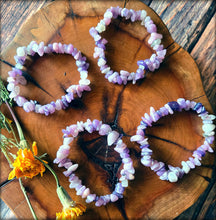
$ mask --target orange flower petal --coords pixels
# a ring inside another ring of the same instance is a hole
[[[9,175],[8,179],[9,178],[11,179],[15,177],[19,178],[24,176],[25,177],[31,178],[39,174],[43,175],[43,173],[45,170],[43,163],[42,163],[36,159],[35,159],[33,154],[32,151],[25,148],[26,149],[19,149],[19,151],[17,153],[17,157],[14,162],[13,164],[14,168]],[[34,154],[35,153],[37,153],[37,148],[36,144],[33,143]]]
[[[35,140],[32,145],[33,154],[36,156],[38,153],[38,151],[37,146]]]
[[[78,218],[77,217],[76,213],[69,208],[70,209],[64,209],[62,212],[56,213],[56,219],[59,220],[68,220],[66,219],[70,220],[74,220]]]
[[[87,208],[83,205],[79,203],[75,203],[77,204],[73,207],[67,208],[63,208],[63,211],[58,213],[56,213],[56,219],[59,220],[67,220],[65,219],[73,220],[77,219],[77,217],[83,214],[83,213],[86,209]]]
[[[13,179],[15,176],[15,170],[14,169],[9,173],[8,180],[9,180]]]

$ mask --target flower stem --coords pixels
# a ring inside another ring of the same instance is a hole
[[[7,122],[7,126],[9,126],[10,130],[12,133],[15,141],[17,145],[19,144],[17,139],[13,128],[11,124],[8,119],[4,116],[5,118],[5,122],[6,120],[5,125]]]
[[[38,220],[38,219],[32,206],[28,197],[25,189],[22,182],[21,178],[19,178],[19,181],[21,189],[24,195],[29,207],[34,219],[37,220]]]
[[[17,148],[19,148],[18,144],[9,139],[7,139],[8,143],[9,143],[16,147]]]
[[[42,163],[43,163],[44,166],[48,169],[49,169],[49,170],[52,174],[54,177],[56,181],[57,187],[59,187],[60,186],[58,177],[57,176],[55,172],[51,167],[38,157],[37,156],[33,156]]]
[[[24,137],[24,135],[22,131],[22,129],[15,115],[7,101],[5,101],[6,104],[12,116],[17,128],[20,140],[20,144],[22,148],[28,148],[27,142]]]
[[[2,151],[9,164],[10,168],[13,168],[12,162],[7,153],[7,152],[4,147],[1,147],[1,151]]]

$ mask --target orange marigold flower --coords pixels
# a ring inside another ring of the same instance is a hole
[[[18,178],[22,177],[26,177],[31,178],[39,174],[40,173],[42,177],[45,170],[45,168],[43,164],[43,163],[33,157],[37,155],[37,149],[36,142],[33,142],[32,149],[33,149],[33,153],[30,149],[24,148],[26,149],[19,149],[18,153],[17,151],[17,156],[13,164],[14,169],[10,172],[8,179],[12,179],[16,176]]]
[[[84,205],[77,203],[74,206],[74,207],[65,208],[64,207],[62,212],[56,213],[56,219],[59,220],[72,220],[77,219],[78,216],[83,214],[84,211],[85,213],[86,207]]]

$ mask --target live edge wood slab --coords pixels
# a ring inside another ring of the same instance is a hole
[[[2,58],[10,63],[14,64],[13,58],[17,47],[27,45],[33,40],[42,41],[46,44],[56,42],[71,43],[85,55],[90,64],[89,73],[92,91],[84,93],[82,99],[76,99],[67,110],[59,111],[48,117],[33,113],[26,113],[22,108],[14,107],[16,114],[30,143],[35,140],[38,145],[40,154],[47,153],[47,159],[60,178],[60,182],[68,191],[73,199],[78,202],[85,203],[81,198],[76,195],[74,190],[69,189],[67,179],[62,173],[63,169],[52,164],[58,148],[62,143],[62,129],[71,124],[88,119],[98,119],[109,124],[116,130],[124,135],[123,139],[128,147],[136,169],[135,180],[131,181],[124,194],[124,198],[115,203],[111,203],[104,207],[96,207],[92,204],[87,205],[87,212],[79,219],[173,219],[193,204],[209,184],[206,180],[212,177],[212,168],[215,158],[215,154],[206,154],[202,162],[202,166],[193,170],[176,183],[161,181],[155,173],[148,168],[143,167],[140,161],[140,151],[138,145],[130,142],[130,136],[134,134],[143,114],[149,111],[150,105],[157,109],[166,103],[177,99],[181,97],[203,103],[208,111],[212,113],[212,109],[203,89],[199,71],[196,64],[189,54],[173,41],[168,30],[156,13],[144,4],[138,1],[129,1],[126,6],[136,10],[145,9],[158,27],[158,32],[163,34],[163,43],[167,51],[166,58],[159,70],[148,74],[147,78],[139,81],[135,86],[129,83],[125,86],[114,85],[108,82],[100,72],[97,64],[97,60],[93,58],[94,42],[89,33],[90,27],[95,26],[108,7],[120,5],[117,1],[55,1],[34,14],[21,28],[14,39],[3,53]],[[180,162],[187,159],[196,148],[203,143],[201,120],[192,112],[182,112],[163,118],[146,131],[154,153],[153,157],[175,166],[180,166]],[[108,149],[105,138],[90,142],[97,134],[90,135],[82,134],[72,146],[70,156],[71,160],[79,164],[77,174],[92,191],[100,195],[110,193],[121,168],[120,158],[113,150],[113,146]],[[22,94],[30,99],[37,100],[43,105],[62,96],[68,86],[77,82],[79,77],[73,57],[66,55],[51,55],[36,59],[26,68],[28,72],[49,94],[30,83],[26,87],[22,87]],[[103,35],[109,42],[107,49],[107,56],[109,64],[116,70],[124,69],[131,72],[137,69],[136,61],[150,57],[153,52],[147,42],[149,35],[139,23],[131,23],[116,19]],[[48,170],[42,178],[38,176],[24,182],[28,194],[39,219],[54,219],[56,211],[61,211],[62,207],[56,195],[56,182]],[[1,196],[15,213],[19,219],[30,219],[31,215],[17,181],[13,181],[2,189]],[[6,180],[10,169],[1,154],[1,181]],[[2,78],[6,79],[10,66],[3,64]]]

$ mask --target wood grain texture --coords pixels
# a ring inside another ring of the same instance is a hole
[[[33,36],[39,41],[51,42],[58,41],[66,43],[71,42],[86,55],[91,64],[90,73],[94,91],[84,96],[82,100],[82,108],[78,109],[71,108],[64,112],[60,112],[48,118],[32,114],[26,115],[22,109],[16,108],[16,112],[30,140],[37,140],[41,153],[48,152],[51,161],[55,156],[55,152],[61,143],[61,129],[70,123],[75,123],[81,113],[83,121],[87,118],[98,118],[112,124],[117,111],[121,112],[117,125],[117,129],[122,129],[129,136],[133,134],[142,114],[149,111],[149,106],[159,107],[167,102],[182,96],[192,99],[204,94],[196,65],[188,54],[173,41],[158,17],[151,11],[151,15],[156,23],[160,24],[159,29],[165,36],[164,45],[169,46],[167,59],[158,72],[150,76],[134,89],[133,85],[128,85],[124,88],[109,84],[100,74],[96,65],[96,61],[92,58],[93,46],[93,39],[86,39],[89,27],[94,26],[107,7],[115,4],[111,2],[78,2],[59,6],[56,2],[33,17],[25,25],[3,55],[4,59],[11,62],[17,45],[26,45]],[[173,218],[195,202],[199,195],[209,185],[206,179],[211,178],[213,160],[214,156],[208,154],[204,161],[204,166],[193,171],[176,185],[160,181],[150,170],[141,167],[137,159],[138,147],[129,143],[129,138],[124,137],[132,153],[136,168],[136,179],[126,191],[124,202],[126,214],[130,219],[139,218]],[[184,130],[175,132],[174,141],[178,141],[184,136],[185,140],[181,144],[187,146],[188,152],[157,140],[152,139],[151,144],[158,152],[155,156],[160,156],[165,161],[176,164],[200,144],[200,121],[190,114],[186,114],[174,116],[176,124],[170,118],[160,121],[163,125],[162,129],[155,127],[147,132],[153,135],[169,139],[173,137],[173,132],[168,131],[183,126]],[[60,55],[58,58],[42,59],[33,64],[31,68],[33,74],[39,82],[43,86],[57,98],[62,93],[62,89],[53,89],[60,84],[66,87],[71,81],[69,76],[74,65],[72,59]],[[53,217],[56,211],[49,207],[61,207],[55,195],[55,185],[50,176],[47,172],[43,179],[37,178],[32,181],[26,181],[25,185],[38,212],[40,217]],[[114,52],[113,56],[108,56],[110,62],[116,70],[124,65],[131,71],[136,65],[132,62],[127,62],[128,58],[123,53],[126,44],[128,48],[133,47],[136,52],[136,45],[139,46],[141,40],[145,39],[146,31],[141,31],[136,38],[136,43],[133,35],[132,39],[127,36],[130,29],[122,24],[119,33],[115,31],[117,26],[113,25],[107,34],[111,46],[108,51]],[[96,191],[109,191],[109,187],[104,184],[107,173],[99,166],[90,160],[86,163],[86,151],[80,152],[79,145],[74,147],[74,159],[78,159],[81,168],[79,175]],[[101,215],[105,219],[120,219],[123,213],[116,204],[109,204],[106,208],[102,207],[97,209],[92,206],[88,207],[88,211],[82,219],[89,219],[93,215],[98,219]],[[19,205],[6,200],[20,218],[27,208],[21,193],[17,191],[18,187],[15,181],[10,189],[4,190],[2,197],[8,199],[9,191],[18,194],[17,201],[21,201]],[[43,102],[49,101],[50,97],[32,86],[24,92],[32,91],[29,97],[39,99]],[[140,52],[134,60],[144,56],[148,57],[151,52],[143,40],[144,44]],[[146,8],[143,3],[131,1],[127,6],[135,9]],[[46,69],[47,79],[53,79],[52,73],[56,71],[54,76],[56,81],[44,80],[40,72],[48,66],[53,69]],[[197,99],[204,103],[210,111],[212,110],[205,96]],[[124,40],[118,52],[115,48],[119,46],[118,37]],[[66,178],[59,174],[64,186],[68,185]],[[41,200],[41,195],[38,191],[43,192],[43,198],[49,198],[49,205],[46,200]],[[71,195],[78,201],[82,201],[74,193],[70,191]],[[58,18],[51,16],[58,8]],[[11,68],[3,65],[4,70],[3,75]],[[94,189],[95,181],[103,187]],[[67,68],[61,62],[72,62]],[[46,128],[47,132],[39,131],[39,127]],[[133,120],[128,121],[128,117],[131,117],[131,111],[134,116]],[[107,104],[101,103],[104,98],[108,99]],[[44,37],[44,30],[50,32]],[[122,106],[117,106],[119,98]],[[54,167],[59,173],[63,170]],[[66,77],[63,75],[65,68],[67,73]],[[85,170],[91,169],[87,176]],[[32,24],[38,24],[32,30]],[[89,100],[100,105],[91,104]],[[102,177],[95,179],[96,174]],[[95,149],[87,148],[87,152]],[[49,191],[47,191],[47,183],[49,183]],[[186,135],[190,133],[191,137],[185,137]],[[178,154],[182,155],[182,158],[178,158]],[[138,114],[133,114],[135,109]],[[134,27],[129,25],[132,31]],[[123,205],[122,201],[117,205]],[[135,53],[130,51],[131,56]],[[114,37],[110,33],[115,33]],[[118,56],[118,60],[113,59]],[[187,204],[183,203],[187,199]]]
[[[20,1],[18,5],[16,0],[9,1],[7,0],[3,0],[0,2],[1,6],[1,51],[5,49],[9,43],[10,43],[17,33],[20,27],[26,20],[26,18],[31,16],[48,2],[52,2],[50,0],[44,1],[37,0],[33,1]]]
[[[214,15],[210,21],[206,29],[203,33],[201,37],[191,52],[191,54],[194,58],[197,64],[202,70],[201,78],[203,79],[203,85],[205,89],[206,93],[210,100],[212,100],[212,105],[215,111],[216,105],[216,64],[214,61],[212,64],[212,60],[216,60],[216,53],[211,53],[212,49],[212,48],[216,48],[215,26],[216,18],[216,14],[214,14]]]

